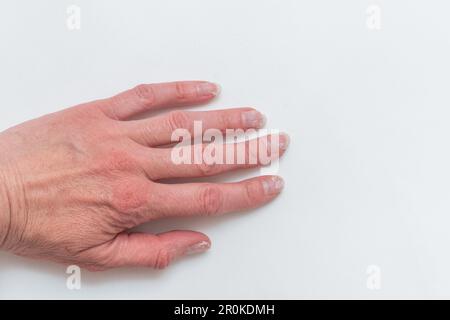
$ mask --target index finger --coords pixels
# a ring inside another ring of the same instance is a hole
[[[100,101],[100,108],[108,117],[119,120],[123,120],[150,110],[154,110],[162,108],[175,107],[194,105],[207,102],[219,94],[220,88],[217,84],[205,81],[181,81],[177,82],[150,84],[141,84],[131,89],[110,98]]]

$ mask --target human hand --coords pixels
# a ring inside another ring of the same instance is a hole
[[[262,163],[226,164],[174,164],[170,147],[173,130],[186,127],[192,134],[194,120],[202,122],[203,129],[216,128],[221,130],[258,128],[263,125],[264,117],[252,108],[243,108],[213,111],[176,111],[140,120],[129,120],[135,116],[146,111],[169,107],[179,107],[207,102],[216,96],[218,89],[216,85],[206,82],[190,81],[139,86],[111,98],[80,105],[30,121],[2,132],[0,138],[0,248],[22,256],[47,259],[63,263],[75,264],[93,271],[125,266],[142,266],[164,268],[174,259],[189,253],[206,251],[211,245],[207,235],[192,231],[172,231],[156,235],[130,232],[131,228],[156,219],[177,216],[213,215],[259,207],[279,195],[283,185],[281,178],[274,176],[263,176],[235,183],[199,183],[165,184],[160,179],[209,176],[232,170],[257,166]],[[287,135],[279,135],[279,151],[270,155],[272,159],[283,153],[288,143]],[[238,149],[237,144],[217,147]],[[251,155],[248,147],[245,151],[247,160]]]

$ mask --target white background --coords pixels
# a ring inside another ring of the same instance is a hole
[[[280,173],[286,179],[286,189],[276,201],[257,211],[212,219],[168,220],[145,226],[147,232],[189,228],[207,233],[214,243],[209,253],[178,261],[167,270],[125,269],[96,273],[82,272],[82,290],[72,291],[66,288],[66,266],[16,257],[6,253],[0,253],[0,298],[378,298],[450,298],[450,205],[449,201],[450,155],[448,144],[450,108],[450,2],[443,0],[225,0],[162,0],[140,1],[82,0],[3,0],[0,5],[0,124],[2,129],[29,119],[82,102],[112,95],[137,84],[188,79],[203,79],[220,83],[223,88],[221,97],[205,108],[255,106],[268,116],[268,127],[287,131],[292,137],[290,149],[280,164]],[[68,31],[66,9],[71,3],[81,7],[81,30]],[[381,31],[368,30],[366,10],[371,4],[381,7]],[[366,284],[370,264],[381,269],[381,290],[369,290]],[[258,174],[254,171],[228,176],[223,179],[239,179]]]

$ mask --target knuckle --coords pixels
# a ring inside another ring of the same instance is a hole
[[[185,83],[181,82],[176,82],[175,85],[176,96],[177,100],[182,101],[188,100],[191,96],[190,91],[191,91],[189,85]]]
[[[140,213],[147,203],[147,192],[145,186],[142,186],[137,183],[129,182],[124,182],[115,187],[113,191],[111,200],[112,206],[118,213]],[[127,217],[120,216],[122,220],[137,219],[140,215],[127,215]],[[134,224],[136,221],[123,221],[132,224]]]
[[[173,131],[179,128],[182,128],[189,129],[190,125],[189,120],[189,118],[186,112],[180,111],[174,111],[169,113],[168,118],[168,123],[171,130]]]
[[[146,102],[146,104],[153,104],[155,101],[155,94],[152,85],[144,84],[140,84],[133,88],[132,90],[133,94],[140,100],[142,100]]]
[[[244,187],[245,189],[245,197],[248,204],[249,205],[253,205],[259,202],[260,202],[261,195],[262,193],[257,184],[253,183],[246,183]]]
[[[198,199],[200,206],[201,213],[205,215],[215,215],[219,213],[222,207],[223,203],[223,195],[221,190],[216,186],[209,185],[201,189],[199,195],[199,199]]]
[[[154,262],[153,267],[157,269],[165,269],[170,264],[171,258],[171,257],[167,249],[166,248],[162,248],[160,249],[159,249]]]
[[[230,116],[231,115],[227,112],[222,112],[218,115],[217,119],[219,127],[220,128],[222,129],[233,128],[232,122]]]
[[[202,161],[202,163],[196,165],[199,173],[204,176],[209,176],[213,175],[218,171],[216,163],[208,163],[204,161]]]

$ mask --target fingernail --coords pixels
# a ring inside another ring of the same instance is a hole
[[[197,85],[197,90],[198,96],[203,97],[208,97],[217,96],[220,92],[220,86],[217,84],[209,82],[202,82],[198,84]]]
[[[280,149],[282,150],[286,150],[288,147],[290,142],[290,138],[288,134],[284,133],[281,133],[280,136]]]
[[[189,255],[203,252],[208,250],[211,246],[212,245],[208,242],[206,241],[202,241],[200,242],[195,244],[191,246],[187,249],[186,254]]]
[[[273,176],[267,179],[266,179],[262,182],[264,191],[266,195],[272,195],[280,193],[284,186],[284,181],[281,177],[275,176]]]
[[[244,126],[248,128],[263,128],[266,122],[266,117],[261,113],[255,110],[244,112],[241,114],[243,125]]]

